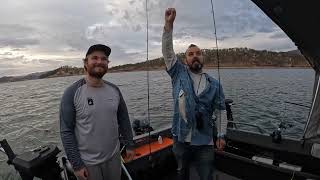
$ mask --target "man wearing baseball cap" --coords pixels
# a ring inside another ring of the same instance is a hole
[[[133,144],[133,137],[130,122],[126,105],[119,88],[115,85],[102,79],[107,72],[111,50],[107,45],[97,44],[91,46],[88,50],[84,59],[85,77],[74,83],[66,89],[61,100],[60,111],[60,132],[63,146],[68,159],[71,163],[77,177],[82,180],[120,180],[121,176],[121,166],[119,133],[127,143],[127,155],[131,157],[135,154],[130,150]]]

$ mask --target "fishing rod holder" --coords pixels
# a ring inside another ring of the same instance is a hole
[[[225,104],[227,115],[227,121],[228,119],[227,127],[230,128],[236,128],[236,124],[235,124],[230,121],[233,121],[233,115],[232,110],[231,108],[233,104],[233,100],[231,99],[225,99]]]
[[[22,180],[33,180],[34,176],[44,180],[61,180],[66,179],[61,177],[62,170],[59,165],[57,159],[57,155],[61,152],[56,146],[52,145],[48,145],[42,146],[34,150],[23,153],[19,155],[15,154],[6,140],[5,139],[1,141],[0,140],[0,144],[8,158],[7,164],[14,166],[21,176]]]
[[[143,134],[148,133],[154,130],[151,125],[147,123],[140,120],[137,120],[137,119],[133,121],[132,126],[133,129],[135,133],[135,135],[139,135]]]
[[[276,130],[269,135],[272,137],[272,141],[275,143],[281,143],[282,139],[282,131],[288,128],[294,127],[293,126],[293,125],[288,123],[282,122],[281,122]]]

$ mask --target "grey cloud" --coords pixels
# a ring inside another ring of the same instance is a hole
[[[131,0],[129,1],[130,5],[132,5],[136,2],[133,0]]]
[[[250,1],[227,0],[229,1],[229,7],[222,4],[217,6],[222,6],[217,8],[217,26],[223,28],[229,34],[236,34],[234,35],[240,34],[240,35],[251,31],[258,32],[270,32],[274,31],[275,24],[260,10]],[[223,1],[218,1],[221,3]]]
[[[146,52],[146,22],[145,1],[129,0],[116,0],[104,1],[100,0],[82,1],[75,3],[73,1],[57,0],[53,1],[45,0],[22,1],[16,0],[2,2],[1,8],[0,25],[0,47],[10,44],[11,50],[18,53],[31,52],[35,54],[46,55],[56,55],[60,56],[72,54],[76,54],[82,57],[89,46],[95,43],[103,43],[112,46],[112,58],[116,59],[117,63],[122,63],[135,62],[144,59]],[[160,53],[151,55],[161,57],[161,46],[160,48],[164,19],[164,12],[167,7],[175,7],[177,10],[177,17],[175,22],[174,37],[175,40],[189,41],[191,39],[214,39],[212,18],[210,1],[176,0],[157,0],[153,1],[148,1],[149,14],[149,43],[150,51]],[[227,42],[233,38],[248,38],[253,39],[258,37],[253,35],[258,32],[269,34],[270,39],[278,40],[283,35],[277,34],[278,30],[275,25],[269,18],[250,1],[246,0],[216,0],[214,4],[216,19],[218,40]],[[81,65],[81,61],[60,58],[56,60],[37,59],[30,62],[52,68],[55,61],[59,64],[64,65],[72,64]],[[282,43],[278,45],[267,44],[257,41],[254,48],[266,49],[291,47],[289,43]],[[102,24],[100,28],[92,29],[91,33],[91,37],[87,36],[86,31],[95,24]],[[23,62],[25,63],[31,61],[16,59],[15,61]],[[283,41],[288,41],[286,38],[282,38]],[[99,11],[94,10],[99,6]]]
[[[142,30],[142,26],[138,24],[139,25],[133,26],[133,30],[136,32],[138,32]]]
[[[20,57],[8,58],[0,58],[0,78],[1,76],[20,75],[24,75],[29,74],[35,72],[41,72],[51,70],[65,65],[74,66],[78,66],[78,67],[82,65],[82,63],[81,59],[57,59],[53,60],[39,59],[26,60],[24,56],[18,56]]]
[[[156,42],[161,42],[162,38],[162,35],[158,34],[154,34],[150,36],[149,35],[149,40]]]
[[[128,52],[130,53],[126,52],[125,54],[129,56],[135,56],[140,55],[140,52]]]
[[[1,46],[3,47],[7,46],[14,47],[25,47],[31,45],[35,45],[39,44],[39,40],[38,39],[30,38],[0,38],[0,48]]]
[[[7,63],[11,64],[17,62],[16,60],[24,60],[25,56],[23,55],[19,55],[21,56],[11,57],[1,58],[0,64],[7,64]]]
[[[258,29],[258,32],[267,33],[273,32],[275,30],[273,28],[267,27],[262,27]]]
[[[22,69],[18,67],[14,67],[8,66],[6,67],[0,67],[0,77],[7,76],[13,76],[25,74],[25,73],[20,72],[22,71]]]
[[[12,55],[12,53],[10,52],[3,52],[5,53],[0,53],[0,57],[2,55],[3,56]]]
[[[27,49],[28,48],[12,48],[11,51],[23,51]]]
[[[34,28],[27,26],[16,24],[0,24],[0,47],[4,47],[8,46],[16,48],[22,48],[30,45],[34,45],[39,44],[39,40],[35,37],[32,36],[37,32]]]
[[[52,60],[44,59],[32,59],[33,62],[42,64],[53,65],[61,64],[62,66],[65,62],[65,60],[57,59]]]
[[[19,56],[17,57],[13,57],[7,58],[9,57],[4,58],[0,58],[0,72],[3,72],[8,70],[9,69],[14,69],[21,68],[19,64],[23,62],[25,60],[24,57],[25,56]]]
[[[109,2],[98,0],[84,1],[75,3],[72,1],[57,0],[53,1],[44,0],[22,1],[17,4],[15,0],[6,3],[2,2],[2,6],[0,7],[0,11],[5,14],[1,14],[0,21],[7,24],[11,23],[14,24],[21,24],[15,26],[11,25],[10,28],[19,32],[26,32],[20,36],[17,36],[13,33],[9,33],[9,39],[19,37],[19,38],[38,39],[39,43],[31,49],[40,53],[54,54],[63,53],[63,49],[67,46],[70,38],[78,38],[80,34],[84,34],[86,27],[94,23],[101,22],[108,22],[112,16],[108,16],[104,8]],[[74,45],[74,49],[82,46],[83,39],[74,41],[81,43],[76,45]],[[92,10],[98,7],[102,9],[98,11]],[[24,24],[27,24],[29,28],[23,28]],[[35,44],[35,40],[31,43]],[[16,46],[11,48],[17,48]],[[0,34],[0,40],[1,38],[1,33]]]
[[[0,30],[1,36],[9,36],[7,35],[14,36],[25,36],[31,33],[34,33],[35,31],[36,30],[32,27],[26,26],[19,24],[0,24]]]
[[[270,36],[268,36],[272,39],[277,39],[288,38],[288,37],[284,32],[278,31],[280,32],[276,32]]]
[[[247,35],[243,35],[242,38],[249,38],[254,37],[254,34],[245,34]]]
[[[124,19],[129,20],[130,18],[129,13],[126,9],[124,12],[124,16],[123,17]]]
[[[82,38],[68,38],[70,39],[66,40],[66,44],[70,47],[67,52],[79,52],[80,56],[80,57],[84,57],[87,50],[91,45],[99,43],[107,44],[109,43],[93,40],[95,39],[87,39],[83,36],[80,37]]]
[[[287,51],[297,49],[293,42],[288,39],[282,38],[283,39],[278,39],[274,41],[276,42],[267,42],[256,44],[254,48],[257,49],[261,49],[259,50],[265,49],[273,51]]]
[[[228,39],[232,37],[230,36],[220,36],[222,37],[218,37],[218,40],[222,41]]]
[[[176,32],[173,34],[174,38],[175,38],[179,39],[184,37],[190,35],[190,33],[183,31],[180,31]]]

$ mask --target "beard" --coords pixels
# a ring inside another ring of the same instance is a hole
[[[201,63],[199,58],[195,57],[192,59],[192,62],[189,66],[189,68],[192,72],[197,73],[201,72],[202,68],[203,68],[203,64]]]
[[[102,79],[103,76],[107,73],[108,67],[105,65],[94,65],[91,67],[88,66],[87,68],[87,72],[89,75],[98,79]],[[103,71],[96,70],[96,68],[100,68],[99,67],[103,69]]]

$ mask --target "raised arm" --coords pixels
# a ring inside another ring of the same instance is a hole
[[[164,58],[164,59],[168,72],[171,68],[176,63],[177,59],[177,58],[174,52],[173,47],[172,33],[173,29],[173,24],[175,19],[176,13],[176,12],[174,8],[168,8],[165,12],[165,23],[162,38],[162,51]]]

